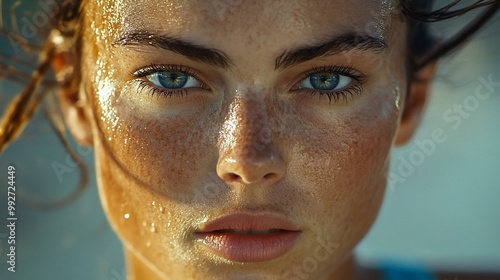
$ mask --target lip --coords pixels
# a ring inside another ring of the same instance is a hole
[[[265,262],[280,257],[290,250],[296,242],[301,232],[298,226],[284,217],[280,215],[272,213],[235,213],[218,218],[203,225],[200,230],[196,232],[197,237],[205,247],[211,252],[221,257],[231,261],[242,262]]]

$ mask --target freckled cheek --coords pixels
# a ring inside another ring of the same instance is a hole
[[[371,222],[370,216],[377,212],[385,190],[388,159],[393,139],[397,126],[397,114],[392,118],[381,117],[377,114],[359,112],[348,117],[337,119],[336,121],[323,119],[322,125],[315,124],[314,129],[302,129],[307,132],[296,143],[307,143],[296,149],[291,171],[291,178],[307,193],[300,196],[312,200],[307,203],[312,207],[311,213],[324,213],[327,220],[325,227],[331,227],[328,225],[344,225],[349,226],[353,219],[357,219],[361,222],[358,230],[362,231],[362,221]]]
[[[208,166],[211,150],[206,148],[214,145],[208,145],[214,138],[207,131],[207,126],[198,121],[198,116],[185,114],[177,116],[160,117],[145,113],[130,111],[126,112],[119,112],[120,117],[119,128],[114,131],[103,130],[103,137],[109,147],[109,153],[113,155],[113,161],[128,178],[158,194],[173,198],[187,197],[191,186],[199,179],[204,176],[203,171],[203,166]],[[101,123],[101,127],[106,127],[106,123]]]
[[[308,138],[300,141],[308,144],[308,148],[304,148],[296,165],[300,171],[300,176],[293,176],[296,178],[300,177],[302,189],[307,189],[307,194],[300,197],[308,197],[307,205],[311,216],[309,220],[311,228],[315,228],[325,239],[332,238],[339,241],[347,248],[356,244],[366,232],[371,225],[378,212],[385,190],[387,165],[393,138],[397,125],[397,116],[393,119],[384,119],[369,115],[362,115],[356,118],[344,119],[336,123],[332,122],[329,129],[325,126],[315,134],[311,131]],[[320,217],[315,213],[323,213]]]
[[[350,230],[346,231],[346,235],[360,236],[364,235],[366,230],[370,227],[379,209],[385,192],[386,182],[386,174],[388,166],[388,161],[394,133],[396,128],[394,121],[384,120],[378,120],[375,118],[370,122],[352,126],[358,128],[352,131],[352,136],[354,140],[350,148],[349,153],[344,153],[345,157],[340,158],[339,164],[342,168],[336,177],[342,178],[339,184],[339,189],[338,196],[334,196],[339,202],[339,208],[343,215],[344,219],[343,224]],[[359,221],[358,225],[354,227],[352,224],[352,220]]]
[[[103,139],[113,139],[107,142],[108,148],[101,142],[96,146],[96,155],[98,159],[97,175],[101,199],[109,220],[127,247],[137,251],[160,267],[176,254],[187,224],[193,219],[187,208],[198,183],[204,178],[204,171],[201,166],[206,166],[207,151],[205,142],[208,134],[190,118],[179,118],[175,120],[140,117],[120,113],[120,126],[114,132],[103,130]],[[105,128],[106,121],[99,124]],[[115,159],[109,154],[111,150]],[[181,217],[178,213],[184,213]]]
[[[393,137],[396,129],[396,125],[394,121],[371,119],[371,123],[359,124],[352,124],[356,129],[352,131],[350,139],[344,139],[351,144],[348,149],[349,153],[343,153],[343,157],[339,158],[340,160],[339,165],[346,181],[344,185],[370,187],[380,182],[380,178],[385,176],[385,171],[388,166],[388,158],[392,144]]]
[[[345,120],[340,123],[332,123],[330,126],[326,125],[316,133],[306,129],[310,133],[305,133],[297,143],[306,143],[295,149],[297,162],[292,165],[296,167],[303,166],[304,179],[313,185],[319,191],[324,191],[326,187],[337,193],[345,189],[351,189],[356,186],[365,186],[378,177],[383,175],[387,162],[387,158],[392,144],[392,140],[396,127],[396,120],[379,120],[375,118],[368,120]]]

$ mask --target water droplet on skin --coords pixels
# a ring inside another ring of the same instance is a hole
[[[396,86],[394,89],[394,94],[396,98],[395,101],[395,105],[397,110],[399,111],[400,109],[400,91],[399,87]]]
[[[165,208],[161,205],[160,204],[159,209],[160,213],[165,213]]]
[[[147,225],[146,221],[143,221],[142,224],[145,228]]]
[[[124,214],[124,218],[127,219],[131,218],[130,217],[130,215],[131,214],[128,213]]]
[[[151,223],[150,232],[155,233],[156,231],[155,223]]]
[[[149,241],[147,241],[145,245],[147,246],[145,247],[150,247],[151,246],[151,242]]]
[[[155,206],[156,202],[155,204],[155,201],[152,201],[151,205],[152,203],[152,206]]]

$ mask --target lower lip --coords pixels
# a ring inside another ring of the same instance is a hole
[[[283,255],[293,247],[300,233],[297,231],[283,231],[266,234],[243,234],[227,232],[223,233],[211,232],[197,233],[203,244],[212,252],[217,255],[230,261],[243,262],[263,262],[278,258]]]

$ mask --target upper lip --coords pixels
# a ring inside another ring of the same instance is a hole
[[[234,213],[216,219],[203,224],[198,233],[205,233],[229,230],[250,231],[264,231],[271,230],[294,231],[300,231],[299,227],[283,216],[275,213]]]

